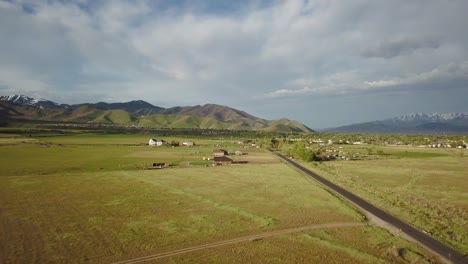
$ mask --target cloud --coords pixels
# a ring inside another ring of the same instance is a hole
[[[428,84],[440,82],[447,82],[468,81],[468,60],[460,63],[451,63],[439,66],[429,71],[416,74],[411,74],[406,76],[381,79],[377,80],[357,82],[356,76],[353,78],[330,78],[321,82],[315,82],[315,86],[308,85],[302,88],[292,89],[279,89],[265,94],[264,96],[268,98],[277,98],[293,96],[312,95],[331,95],[356,93],[366,91],[377,91],[391,88],[414,87],[424,88]],[[302,79],[292,82],[296,84],[304,84],[314,82],[311,80],[305,80]]]
[[[381,80],[373,81],[365,81],[364,84],[365,87],[374,88],[383,88],[396,86],[417,85],[423,85],[428,83],[435,82],[457,80],[468,80],[468,60],[460,63],[451,63],[439,66],[429,71],[417,74],[413,74],[400,78],[393,78]]]
[[[19,91],[19,93],[26,93],[26,92],[35,94],[47,91],[51,87],[47,84],[47,80],[46,76],[40,76],[33,74],[35,73],[30,73],[25,75],[23,71],[18,72],[14,69],[10,68],[0,68],[0,77],[1,83],[0,88],[4,90],[15,89]]]
[[[398,39],[388,40],[388,39],[381,41],[375,45],[367,48],[362,54],[365,57],[375,57],[388,59],[391,58],[410,54],[420,49],[437,49],[440,45],[439,40],[432,38],[400,38]]]
[[[310,95],[332,95],[343,96],[393,88],[414,91],[409,88],[425,85],[441,91],[459,85],[464,76],[465,63],[468,59],[468,36],[465,32],[468,1],[441,2],[436,0],[418,1],[368,1],[364,0],[338,1],[319,0],[313,1],[294,0],[288,1],[215,1],[180,1],[120,0],[110,1],[0,0],[0,85],[2,93],[43,93],[38,96],[67,103],[90,101],[123,101],[141,98],[159,105],[217,103],[231,105],[249,105],[267,112],[276,106],[276,98],[297,97],[306,98]]]

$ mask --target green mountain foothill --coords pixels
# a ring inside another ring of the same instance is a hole
[[[126,103],[104,103],[71,105],[59,104],[43,99],[36,99],[25,96],[0,96],[0,116],[2,120],[20,122],[18,121],[57,122],[99,124],[146,127],[151,128],[176,128],[219,129],[283,132],[303,132],[307,133],[315,131],[297,121],[290,120],[285,118],[276,120],[268,120],[256,117],[245,112],[222,105],[210,104],[193,106],[165,108],[154,106],[144,101],[139,100]]]

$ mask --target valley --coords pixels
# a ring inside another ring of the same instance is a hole
[[[277,264],[315,263],[386,264],[468,264],[468,38],[466,33],[468,1],[367,1],[291,0],[287,1],[125,0],[99,1],[81,0],[0,0],[0,264],[41,263],[123,264],[138,263],[205,264],[254,263]]]
[[[3,118],[0,134],[0,196],[5,202],[1,208],[5,216],[0,229],[4,235],[0,243],[6,245],[0,253],[0,258],[9,263],[23,262],[64,261],[97,263],[182,262],[186,261],[235,263],[252,261],[259,256],[271,263],[324,262],[389,263],[460,262],[466,249],[467,230],[466,177],[466,137],[461,135],[425,135],[349,134],[317,133],[300,123],[286,119],[266,120],[229,107],[214,104],[166,109],[153,106],[143,101],[107,104],[61,105],[50,101],[11,95],[0,100],[0,113]],[[382,209],[397,220],[379,220],[294,168],[297,163]],[[394,231],[400,219],[422,234],[427,234],[454,252],[447,255],[447,250],[433,251],[408,239],[404,232]],[[217,149],[226,156],[222,162],[216,159]],[[399,122],[421,118],[418,114]],[[149,146],[149,139],[160,144],[154,147]]]
[[[1,244],[5,245],[0,254],[5,263],[56,261],[87,262],[91,263],[136,261],[157,256],[158,262],[183,262],[189,259],[193,262],[217,262],[232,263],[252,261],[260,256],[271,263],[295,263],[304,261],[373,263],[378,262],[404,263],[408,261],[440,263],[439,258],[420,246],[393,234],[375,225],[353,206],[326,191],[321,185],[290,167],[264,148],[254,148],[238,143],[245,141],[239,138],[175,136],[163,137],[167,142],[194,141],[196,147],[147,147],[148,134],[97,134],[83,133],[64,135],[41,133],[24,136],[3,130],[1,134],[0,153],[4,157],[0,162],[0,196],[4,202],[1,207],[3,215]],[[244,164],[211,167],[211,161],[205,160],[216,148],[226,148],[230,153],[241,149],[246,155],[228,157],[248,162]],[[167,162],[171,164],[169,168],[157,170],[144,170],[152,162]],[[328,177],[327,169],[322,169],[321,163],[309,163],[314,170],[318,169]],[[335,162],[325,166],[339,165],[347,162]],[[466,210],[456,205],[457,210]]]

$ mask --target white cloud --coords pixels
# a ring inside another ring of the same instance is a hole
[[[33,94],[45,93],[50,87],[47,83],[47,76],[40,76],[30,72],[26,73],[23,71],[18,71],[12,68],[0,68],[0,87],[3,86],[3,90],[10,94],[15,94],[18,90],[20,94],[21,93],[35,93]]]
[[[435,82],[448,81],[456,81],[463,80],[468,81],[468,60],[460,63],[452,63],[441,65],[429,71],[416,74],[412,74],[401,77],[396,77],[370,81],[363,81],[359,82],[357,79],[358,75],[352,72],[344,75],[335,75],[320,82],[303,79],[293,80],[292,85],[306,85],[302,88],[292,89],[281,89],[265,94],[265,97],[274,98],[301,95],[330,95],[343,94],[396,87],[402,87],[415,86],[424,87],[424,85]],[[312,87],[310,83],[316,83]]]
[[[365,81],[364,86],[371,88],[382,88],[395,86],[424,84],[432,82],[441,81],[446,81],[464,79],[468,79],[468,60],[460,63],[451,63],[439,66],[429,71],[416,74],[412,74],[404,77],[373,81]]]
[[[369,47],[363,52],[363,56],[368,57],[381,57],[386,59],[404,55],[410,54],[420,49],[437,49],[440,45],[439,40],[432,38],[427,37],[415,38],[403,38],[399,38],[391,39],[385,39],[378,43],[373,46]]]

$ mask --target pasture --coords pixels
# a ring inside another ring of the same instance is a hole
[[[168,252],[174,252],[181,249],[293,228],[326,224],[338,224],[337,228],[321,228],[252,240],[170,256],[157,261],[172,263],[234,263],[245,262],[296,263],[300,262],[375,263],[438,262],[437,258],[418,246],[390,234],[386,230],[368,225],[363,216],[349,205],[323,189],[312,180],[279,161],[274,155],[262,149],[243,149],[248,155],[233,157],[237,160],[249,161],[245,164],[212,167],[200,162],[216,148],[225,148],[232,152],[240,147],[229,140],[170,138],[164,140],[194,140],[197,147],[167,147],[153,148],[145,145],[149,137],[144,135],[87,135],[28,137],[13,135],[2,135],[0,147],[0,210],[2,217],[0,225],[0,258],[3,263],[33,263],[66,262],[109,263]],[[158,170],[144,170],[145,165],[153,162],[171,162],[174,167]]]
[[[371,146],[376,154],[379,150],[385,154],[365,160],[340,161],[306,164],[310,168],[333,181],[349,189],[362,197],[406,221],[428,232],[463,252],[468,253],[468,154],[467,150],[427,148]],[[351,153],[364,153],[371,147],[355,146],[345,146],[342,150]]]

